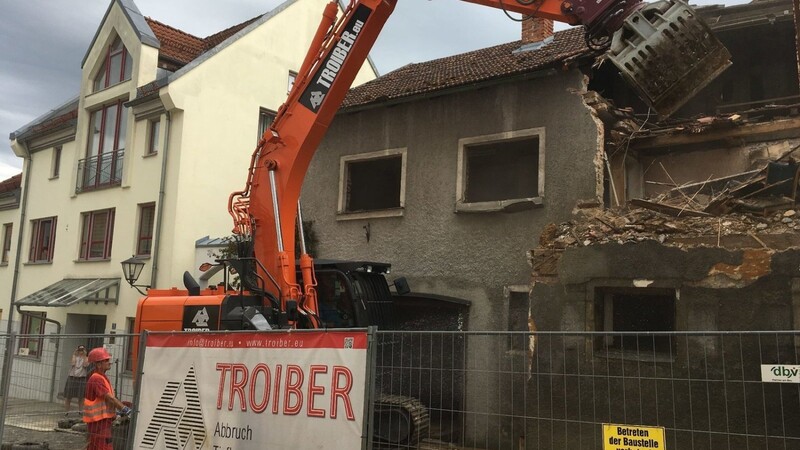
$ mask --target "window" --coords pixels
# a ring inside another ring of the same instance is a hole
[[[542,197],[544,188],[544,128],[530,129],[462,139],[459,142],[457,185],[457,210],[476,209],[464,207],[468,205],[479,206],[485,211],[503,209],[510,203],[528,202],[532,199]]]
[[[595,329],[607,332],[630,332],[675,331],[676,320],[675,293],[673,289],[641,288],[597,288],[595,294]],[[672,353],[672,339],[665,335],[656,335],[616,334],[603,335],[596,344],[597,347],[622,351],[626,354],[639,356],[655,353]]]
[[[29,262],[51,262],[53,257],[56,231],[56,217],[40,219],[31,221],[32,236],[29,254]]]
[[[160,123],[160,119],[149,121],[148,126],[148,134],[147,147],[145,155],[153,155],[158,153],[159,147]]]
[[[53,155],[51,175],[52,178],[55,178],[59,177],[60,171],[60,164],[62,152],[62,146],[56,146],[53,151]]]
[[[79,171],[81,185],[78,191],[110,185],[117,185],[121,182],[122,168],[122,158],[126,142],[127,110],[122,104],[124,101],[120,100],[91,113],[90,120],[90,130],[88,141],[86,159],[80,162]]]
[[[261,108],[259,112],[258,133],[257,139],[260,140],[264,133],[266,132],[273,122],[276,116],[276,113],[270,110],[265,109]]]
[[[20,337],[17,354],[32,357],[41,357],[43,343],[42,336],[36,337],[32,335],[43,335],[45,331],[45,324],[46,312],[25,312],[21,317],[21,327],[20,334],[26,336]]]
[[[125,339],[125,357],[123,365],[123,370],[131,372],[136,368],[133,367],[134,341],[134,337],[133,335],[135,331],[134,327],[135,323],[135,318],[129,317],[126,320],[126,332],[128,335]]]
[[[100,260],[110,259],[112,243],[115,209],[105,210],[95,211],[82,214],[82,224],[81,243],[79,259],[84,260]]]
[[[153,203],[140,205],[139,224],[137,237],[136,252],[136,256],[147,256],[151,255],[151,251],[153,236],[153,232],[155,212],[155,204]]]
[[[294,85],[297,76],[297,72],[291,71],[289,71],[288,78],[288,82],[287,93],[290,93]]]
[[[5,223],[3,227],[2,255],[0,259],[0,264],[8,264],[9,260],[9,256],[11,245],[13,223]]]
[[[404,204],[406,157],[406,149],[394,149],[364,154],[341,157],[341,171],[338,213],[367,213],[379,211],[395,210],[391,215],[401,215]]]
[[[130,79],[131,77],[133,63],[130,55],[119,37],[116,37],[106,52],[102,65],[94,80],[94,91],[98,91]]]

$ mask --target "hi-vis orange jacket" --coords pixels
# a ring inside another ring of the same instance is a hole
[[[116,410],[105,402],[105,397],[98,397],[91,401],[85,398],[84,399],[83,421],[87,423],[94,422],[109,418],[113,419],[116,415]],[[90,376],[89,380],[95,377],[101,378],[103,383],[109,392],[114,395],[113,389],[110,383],[106,377],[96,372]]]

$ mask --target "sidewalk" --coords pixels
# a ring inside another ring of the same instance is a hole
[[[62,402],[54,403],[41,401],[21,399],[9,398],[7,408],[5,419],[5,425],[36,431],[55,431],[59,420],[65,418],[64,406]]]

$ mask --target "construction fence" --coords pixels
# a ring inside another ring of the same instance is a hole
[[[651,448],[679,450],[800,449],[800,332],[655,332],[647,333],[399,332],[370,330],[368,386],[353,387],[367,391],[367,408],[364,433],[389,439],[394,430],[412,427],[412,440],[391,445],[364,438],[366,448],[477,449],[604,449]],[[105,345],[115,358],[108,374],[119,399],[137,404],[131,357],[134,335],[11,335],[0,335],[0,350],[13,356],[2,360],[2,383],[1,438],[7,448],[14,443],[47,442],[51,450],[85,449],[85,435],[76,398],[68,405],[63,396],[72,353],[78,345],[92,346]],[[132,448],[131,430],[123,420],[114,429],[114,450]],[[377,413],[388,399],[412,411],[412,424],[397,415]]]

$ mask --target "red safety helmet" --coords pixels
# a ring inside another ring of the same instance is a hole
[[[91,350],[88,354],[88,359],[90,363],[95,363],[106,360],[110,360],[111,356],[105,348],[99,347],[100,348],[95,348]]]

